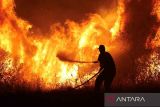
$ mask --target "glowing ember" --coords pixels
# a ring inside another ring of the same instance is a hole
[[[149,55],[146,55],[140,58],[139,58],[137,63],[138,63],[137,71],[139,71],[139,74],[137,74],[138,76],[136,78],[136,82],[139,83],[146,83],[154,80],[155,81],[159,80],[160,69],[160,65],[159,54],[157,52],[153,52]]]

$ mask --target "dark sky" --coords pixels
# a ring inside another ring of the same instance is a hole
[[[67,19],[70,19],[79,22],[87,18],[87,14],[97,12],[98,9],[103,7],[104,8],[108,9],[113,7],[113,4],[115,7],[116,1],[117,0],[15,0],[16,6],[15,10],[18,16],[27,20],[34,25],[42,29],[43,30],[47,30],[51,24],[55,23],[56,22],[63,22]]]

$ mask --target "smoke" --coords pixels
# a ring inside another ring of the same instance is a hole
[[[117,0],[77,0],[37,0],[15,0],[16,7],[15,10],[18,16],[29,21],[35,26],[39,28],[43,31],[48,32],[49,27],[54,23],[58,23],[60,22],[62,23],[66,21],[67,19],[72,20],[78,22],[85,20],[88,16],[86,15],[93,13],[97,13],[98,10],[102,8],[107,10],[112,9],[114,8],[112,7],[117,7]],[[116,8],[115,11],[116,13]]]

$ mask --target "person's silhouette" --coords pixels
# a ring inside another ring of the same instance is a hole
[[[100,65],[100,70],[98,71],[101,71],[97,78],[96,79],[95,86],[95,90],[96,92],[100,91],[100,88],[103,82],[104,82],[104,84],[105,92],[106,92],[110,91],[111,85],[114,78],[116,74],[116,69],[114,61],[110,53],[109,53],[105,51],[105,47],[104,45],[100,45],[99,48],[100,55],[99,53],[98,61],[95,61],[95,63],[98,63],[99,61]]]

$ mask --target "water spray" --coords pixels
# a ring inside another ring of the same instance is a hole
[[[56,57],[60,60],[65,62],[76,63],[95,63],[95,61],[84,61],[72,60],[60,54],[56,54],[58,55]]]

